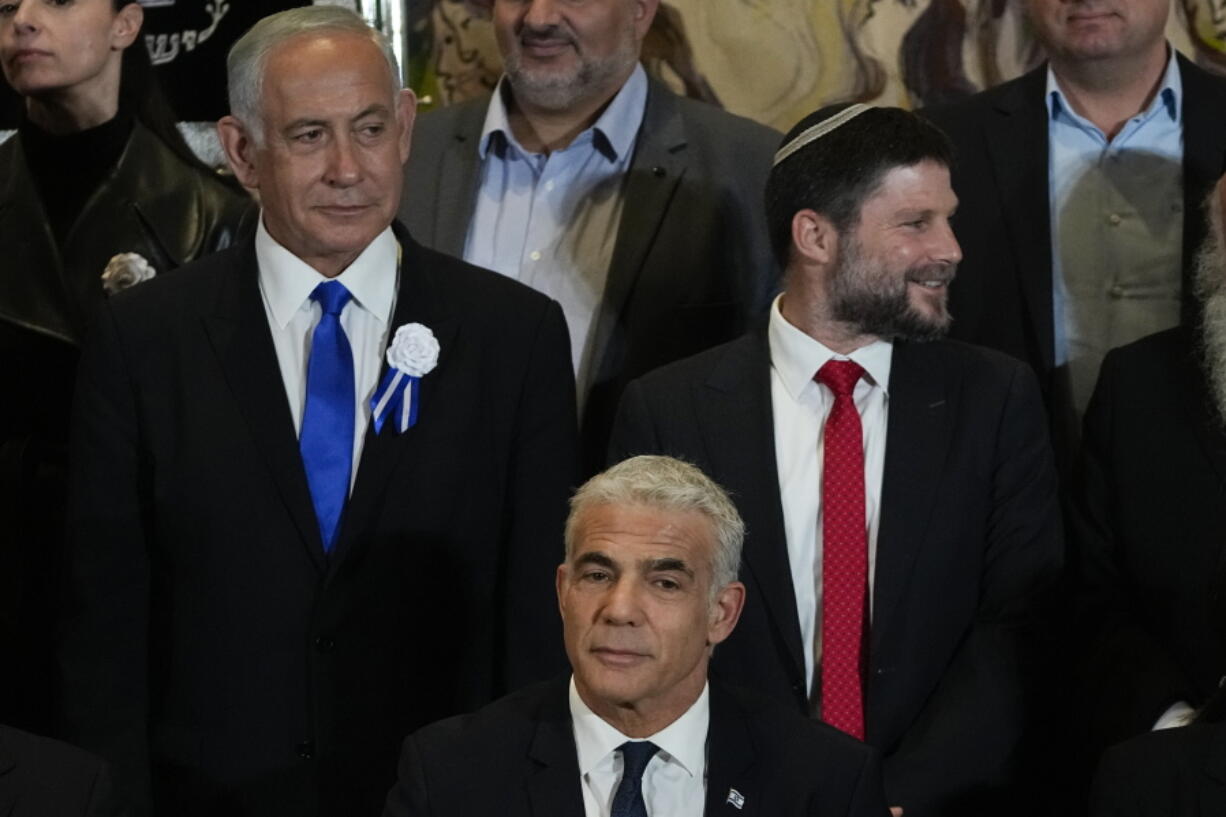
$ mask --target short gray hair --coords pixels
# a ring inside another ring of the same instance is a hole
[[[666,511],[699,513],[709,521],[716,538],[713,559],[713,593],[737,579],[744,537],[744,524],[734,504],[723,489],[696,467],[681,460],[666,456],[644,455],[625,460],[588,480],[570,499],[570,510],[565,529],[566,554],[568,561],[573,554],[583,512],[591,507],[607,505],[635,505]]]
[[[394,93],[403,87],[397,59],[388,39],[356,13],[343,7],[324,5],[312,5],[287,10],[267,16],[256,23],[231,47],[227,59],[228,93],[231,114],[260,140],[263,134],[261,111],[263,78],[268,57],[276,47],[293,38],[307,34],[323,34],[329,32],[351,33],[367,37],[381,50],[387,63]]]

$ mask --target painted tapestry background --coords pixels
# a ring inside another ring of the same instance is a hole
[[[679,90],[715,102],[732,111],[784,129],[809,112],[830,102],[856,100],[913,107],[959,98],[1019,75],[1043,59],[1023,17],[1022,0],[663,0],[644,53],[649,69]],[[490,0],[408,0],[411,14],[410,77],[413,87],[437,105],[464,100],[493,87],[501,68],[488,20]],[[1207,67],[1226,70],[1226,0],[1176,0],[1167,33],[1175,46]]]

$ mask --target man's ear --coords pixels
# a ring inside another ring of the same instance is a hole
[[[144,14],[143,7],[139,2],[130,2],[123,6],[117,13],[111,29],[111,49],[121,51],[133,45],[142,27]]]
[[[743,583],[736,581],[728,584],[718,591],[712,606],[707,640],[709,645],[713,646],[725,640],[733,631],[738,621],[744,606],[746,589]]]
[[[254,156],[256,148],[255,142],[245,126],[237,118],[227,115],[219,120],[217,124],[218,137],[229,164],[240,184],[250,190],[259,190],[258,175]]]
[[[635,32],[639,42],[642,42],[651,26],[658,9],[660,0],[632,0],[633,6],[633,20]]]
[[[417,110],[418,101],[416,96],[412,90],[406,88],[399,92],[399,104],[397,125],[399,129],[398,139],[399,143],[400,160],[402,165],[407,161],[410,155],[412,132]]]
[[[839,233],[829,218],[811,209],[804,209],[795,213],[792,220],[792,253],[810,262],[828,266],[836,259],[839,240]]]

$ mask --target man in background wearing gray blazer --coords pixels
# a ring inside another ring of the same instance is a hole
[[[400,217],[421,243],[520,280],[560,301],[567,319],[578,386],[586,470],[593,473],[602,464],[615,407],[626,382],[652,369],[738,336],[765,308],[777,281],[761,213],[762,192],[779,135],[776,131],[675,94],[647,77],[638,60],[660,0],[595,0],[579,5],[543,0],[492,0],[493,23],[507,72],[491,95],[431,113],[419,119]]]

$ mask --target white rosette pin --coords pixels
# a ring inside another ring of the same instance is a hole
[[[397,433],[402,433],[416,424],[420,399],[420,380],[437,366],[440,346],[432,331],[421,323],[409,323],[398,328],[386,353],[389,370],[370,402],[376,434],[380,433],[388,417],[395,417]]]
[[[103,288],[107,295],[113,295],[137,284],[155,277],[156,271],[143,256],[137,253],[128,252],[118,254],[112,257],[108,263],[101,277]]]

